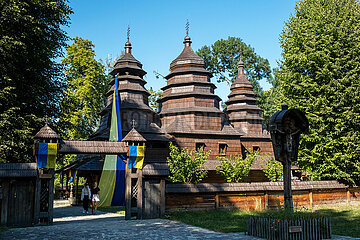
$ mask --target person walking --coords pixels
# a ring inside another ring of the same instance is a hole
[[[81,199],[83,203],[83,213],[89,214],[88,213],[89,202],[91,195],[91,191],[88,183],[85,183],[83,190],[82,188]]]
[[[92,191],[92,214],[95,214],[96,216],[97,206],[98,201],[100,201],[99,194],[100,189],[99,188],[97,185],[97,182],[94,182],[94,183]]]

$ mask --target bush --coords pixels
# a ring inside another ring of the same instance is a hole
[[[184,148],[180,151],[178,147],[170,143],[169,150],[170,148],[170,157],[167,158],[167,160],[169,167],[170,174],[169,179],[171,182],[192,183],[197,183],[204,179],[207,175],[207,170],[202,169],[204,162],[205,164],[211,151],[205,152],[203,148],[197,151],[190,151],[186,148]]]
[[[254,162],[257,157],[257,152],[252,152],[254,153],[248,153],[245,159],[243,160],[241,155],[232,156],[228,159],[225,157],[218,157],[218,161],[219,160],[221,164],[216,167],[216,171],[220,174],[225,178],[226,182],[239,182],[245,179],[249,174],[252,163]]]
[[[264,175],[272,182],[274,182],[279,181],[282,176],[283,172],[283,165],[278,161],[276,161],[274,157],[271,157],[271,158],[265,161],[266,169],[265,167],[262,171],[266,174]]]

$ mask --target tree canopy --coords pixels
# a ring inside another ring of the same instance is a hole
[[[25,1],[19,0],[8,1],[0,0],[1,13],[0,18],[0,141],[0,162],[7,162],[32,161],[32,137],[44,123],[43,119],[45,115],[52,116],[58,116],[63,83],[61,65],[55,63],[55,58],[62,56],[62,48],[66,45],[67,37],[62,27],[69,25],[69,16],[72,12],[66,0],[29,0]]]
[[[277,80],[280,87],[281,100],[293,108],[297,108],[304,111],[310,123],[310,134],[302,137],[300,145],[299,160],[300,165],[311,173],[314,179],[338,179],[353,184],[360,184],[360,77],[360,3],[356,0],[303,0],[296,5],[295,14],[290,17],[281,35],[281,45],[283,49],[283,59],[280,63],[280,67]]]
[[[74,43],[66,48],[66,56],[62,62],[65,68],[66,85],[65,96],[62,102],[61,107],[60,124],[63,135],[64,138],[72,140],[86,139],[93,133],[99,122],[99,113],[105,105],[106,99],[106,92],[108,89],[108,79],[105,73],[105,66],[95,59],[94,45],[91,41],[77,37],[73,39]]]
[[[270,98],[273,96],[269,93],[265,94],[259,84],[259,80],[266,79],[271,83],[273,82],[270,65],[268,60],[256,54],[255,50],[249,45],[243,42],[242,39],[234,37],[230,37],[226,40],[222,39],[217,41],[210,46],[204,46],[197,51],[197,54],[204,59],[206,69],[213,73],[218,82],[226,82],[230,84],[235,80],[238,72],[238,64],[241,55],[245,66],[244,70],[248,80],[252,83],[254,92],[257,96],[258,104],[264,111],[264,116],[266,120],[273,112],[272,105],[267,103],[274,101]]]

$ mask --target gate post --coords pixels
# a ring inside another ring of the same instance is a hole
[[[35,197],[34,218],[34,222],[37,226],[37,224],[53,225],[53,213],[54,191],[54,169],[38,169],[38,177],[36,181]],[[47,122],[44,127],[34,136],[34,153],[36,162],[38,165],[38,158],[37,153],[38,147],[38,143],[59,143],[60,138],[58,134],[47,125]]]

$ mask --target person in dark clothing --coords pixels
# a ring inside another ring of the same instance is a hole
[[[92,213],[96,215],[97,208],[97,204],[99,200],[100,202],[99,193],[100,189],[98,187],[96,181],[93,186],[92,193]]]
[[[84,208],[83,213],[89,214],[88,213],[89,202],[91,195],[91,191],[88,183],[85,183],[85,185],[83,189],[82,188],[81,199],[83,202],[83,210]]]

